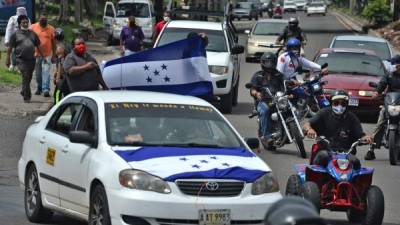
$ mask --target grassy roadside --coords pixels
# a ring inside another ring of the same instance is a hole
[[[17,72],[11,72],[4,66],[6,65],[1,64],[0,67],[0,84],[3,84],[9,86],[19,86],[21,83],[22,82],[20,74]]]

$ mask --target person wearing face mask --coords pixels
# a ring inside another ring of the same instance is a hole
[[[131,15],[128,19],[128,26],[124,26],[121,31],[120,38],[120,50],[121,56],[124,56],[132,54],[138,52],[142,50],[143,44],[144,34],[140,26],[137,25],[135,21],[135,17]]]
[[[25,7],[17,7],[16,11],[16,15],[10,17],[8,22],[7,25],[4,38],[4,43],[6,47],[9,45],[9,41],[12,34],[16,32],[19,28],[19,24],[18,24],[17,20],[20,15],[27,15],[27,12]],[[11,63],[9,69],[11,71],[15,69],[16,64],[15,59],[15,55],[13,51],[11,53]],[[29,27],[31,24],[29,20],[29,22]]]
[[[153,43],[155,43],[159,35],[166,24],[170,19],[170,17],[169,12],[164,12],[164,16],[162,21],[159,22],[155,25],[152,39]]]
[[[360,121],[355,114],[347,110],[349,98],[347,92],[343,90],[339,90],[331,97],[331,107],[321,109],[317,114],[304,124],[304,128],[306,135],[310,138],[314,138],[317,136],[323,136],[328,139],[333,150],[348,150],[354,142],[361,138],[371,144],[372,142],[372,137],[363,132],[363,130]],[[328,162],[330,156],[328,150],[319,150],[314,157],[313,164],[325,166]],[[348,158],[353,162],[355,166],[359,167],[361,165],[353,155]],[[356,154],[356,151],[351,153]]]
[[[70,93],[81,91],[88,91],[99,90],[99,85],[102,85],[103,90],[107,90],[108,88],[104,81],[100,70],[97,62],[95,58],[87,52],[86,45],[83,38],[77,37],[74,41],[74,47],[72,52],[66,56],[63,65],[64,70],[66,73],[66,81],[67,81]]]
[[[47,17],[43,12],[40,16],[39,21],[31,26],[31,30],[37,34],[41,42],[41,48],[43,51],[41,55],[37,50],[35,54],[36,56],[36,61],[35,72],[37,84],[37,89],[35,93],[37,96],[43,93],[44,97],[50,97],[50,76],[51,62],[56,60],[56,45],[54,35],[54,31],[55,31],[54,27],[48,24]]]
[[[10,61],[11,51],[13,49],[15,54],[16,60],[15,58],[16,65],[21,72],[22,76],[22,91],[20,92],[23,97],[25,103],[29,103],[31,98],[31,93],[30,84],[35,66],[35,48],[40,48],[40,40],[38,36],[32,31],[28,29],[29,25],[29,18],[25,15],[20,15],[17,20],[20,29],[10,36],[9,43],[7,50],[6,61],[6,66],[9,67],[11,63]]]

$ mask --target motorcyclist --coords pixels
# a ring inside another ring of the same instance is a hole
[[[331,149],[335,151],[338,150],[349,149],[354,142],[361,138],[371,144],[372,140],[371,136],[364,133],[359,120],[355,114],[347,110],[348,102],[349,98],[347,92],[343,90],[338,90],[331,98],[332,103],[330,107],[321,109],[314,117],[304,124],[304,129],[307,136],[314,139],[317,136],[323,136],[329,140]],[[323,166],[327,166],[330,156],[328,149],[320,149],[316,154],[312,162],[314,164]],[[348,158],[353,164],[354,168],[360,168],[361,166],[360,162],[353,154],[349,154]],[[356,154],[356,151],[351,153]]]
[[[280,4],[277,4],[274,10],[273,14],[277,16],[282,16],[283,12],[281,6],[280,8]]]
[[[274,6],[272,1],[269,1],[268,5],[267,3],[267,9],[268,15],[271,19],[273,15],[273,10]]]
[[[304,68],[308,69],[312,71],[320,71],[322,72],[323,75],[327,74],[327,68],[325,68],[321,71],[321,66],[318,64],[311,61],[300,55],[301,48],[301,44],[299,40],[295,38],[288,39],[286,46],[286,52],[285,52],[279,56],[276,69],[283,74],[285,80],[296,80],[296,73]]]
[[[293,17],[291,17],[288,22],[288,24],[284,29],[283,31],[277,39],[275,44],[279,44],[283,41],[284,44],[287,43],[289,39],[294,38],[298,39],[301,43],[303,48],[307,41],[307,39],[305,34],[299,26],[299,21],[297,18]]]
[[[391,61],[394,66],[395,70],[388,75],[382,77],[379,82],[376,92],[372,98],[376,98],[384,92],[384,91],[389,92],[400,92],[400,55],[396,55]],[[383,107],[380,112],[377,124],[374,130],[373,135],[374,139],[374,143],[366,154],[364,158],[367,160],[375,160],[374,148],[380,148],[380,147],[384,133],[384,129],[383,128],[386,122],[387,122],[387,118],[385,118],[385,108]]]
[[[283,81],[282,74],[275,70],[276,66],[277,59],[275,53],[268,52],[261,55],[260,62],[262,70],[255,73],[252,77],[251,81],[252,87],[250,90],[250,95],[254,98],[257,111],[260,117],[260,123],[261,139],[267,147],[269,145],[271,140],[270,133],[270,108],[269,104],[272,96],[269,96],[263,92],[263,87],[268,87],[272,95],[279,91],[284,91]]]

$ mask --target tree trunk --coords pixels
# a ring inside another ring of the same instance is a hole
[[[400,0],[394,0],[394,5],[393,9],[394,7],[393,14],[393,20],[395,21],[399,20],[400,14],[399,16],[400,12],[399,13],[400,9],[400,2],[399,2]]]
[[[75,23],[78,23],[82,21],[81,0],[74,0],[74,2],[75,10],[74,8],[75,14]]]
[[[155,4],[154,6],[156,14],[156,21],[160,21],[162,19],[163,15],[163,0],[155,0]]]
[[[60,24],[65,24],[69,22],[69,11],[68,0],[60,0],[60,9],[59,18],[58,20]]]

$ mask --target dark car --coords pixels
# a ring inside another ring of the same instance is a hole
[[[349,97],[349,109],[358,113],[372,113],[376,115],[379,111],[379,106],[383,104],[383,100],[372,98],[375,90],[367,84],[371,81],[377,82],[387,73],[380,58],[372,51],[360,49],[340,48],[326,48],[320,50],[316,55],[314,59],[315,62],[321,65],[328,62],[329,75],[325,76],[323,80],[328,82],[324,87],[324,92],[330,97],[336,90],[341,89],[348,91]]]
[[[256,18],[254,19],[258,20],[259,14],[257,7],[254,3],[250,2],[238,2],[233,10],[233,18],[237,18],[239,20],[243,18],[248,18],[246,19],[252,20],[252,18]]]

